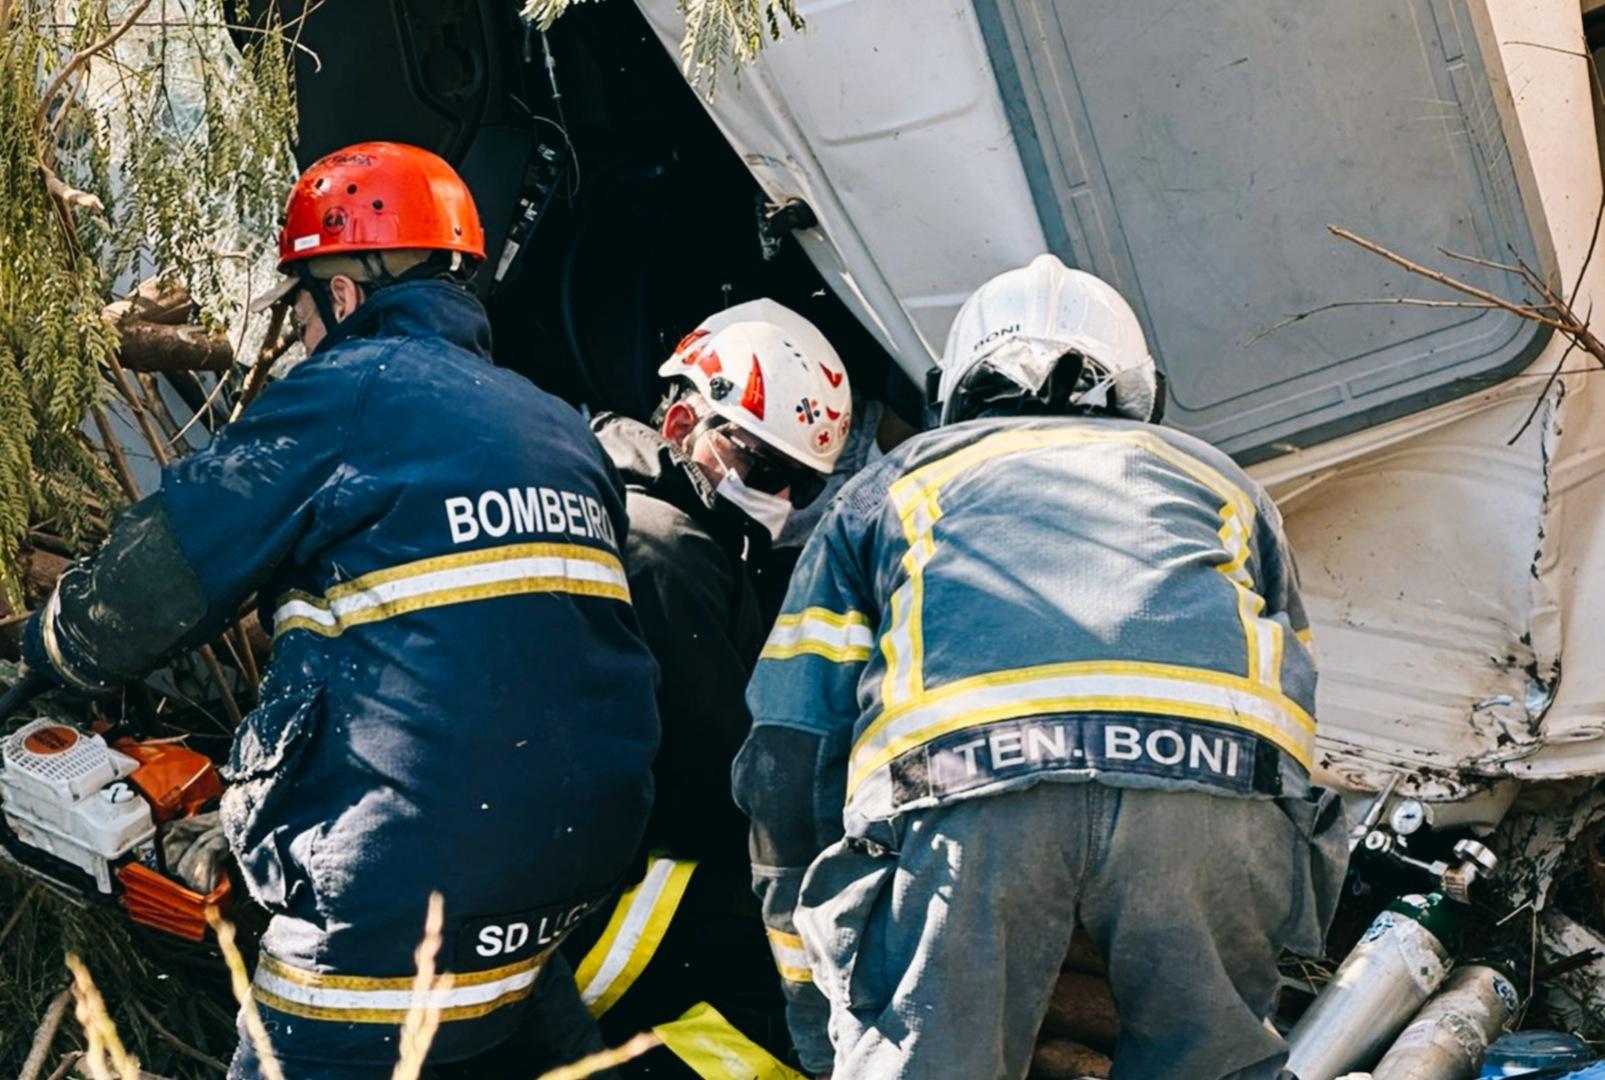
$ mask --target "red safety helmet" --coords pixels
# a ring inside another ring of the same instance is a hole
[[[279,240],[279,272],[292,275],[252,303],[256,310],[287,296],[297,283],[296,264],[316,257],[400,249],[420,249],[456,252],[479,262],[485,258],[485,236],[473,199],[464,181],[443,158],[422,148],[395,142],[370,142],[351,145],[318,160],[299,177],[289,196]]]

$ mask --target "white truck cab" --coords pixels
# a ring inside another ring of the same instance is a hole
[[[1330,222],[1514,302],[1533,300],[1518,274],[1443,254],[1529,267],[1586,313],[1605,298],[1598,257],[1586,266],[1601,204],[1601,166],[1581,11],[1564,0],[1375,0],[1176,5],[1155,0],[814,0],[797,4],[808,28],[766,48],[753,66],[721,81],[706,107],[772,202],[805,201],[819,225],[796,234],[827,282],[913,380],[923,379],[964,296],[989,277],[1048,250],[1117,284],[1138,309],[1172,392],[1167,420],[1238,455],[1280,500],[1296,550],[1321,665],[1319,779],[1357,792],[1378,791],[1396,774],[1395,796],[1461,804],[1441,818],[1493,824],[1523,781],[1605,773],[1605,570],[1599,505],[1605,493],[1605,417],[1592,359],[1548,327],[1450,291],[1333,236]],[[666,47],[676,54],[683,28],[673,0],[638,0]],[[1405,298],[1465,306],[1355,302]]]

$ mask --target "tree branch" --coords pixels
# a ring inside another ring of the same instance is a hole
[[[1336,224],[1328,224],[1331,233],[1411,272],[1458,292],[1475,297],[1492,306],[1565,332],[1576,329],[1555,318],[1536,314],[1534,310],[1511,302],[1501,297],[1409,259]]]
[[[1416,298],[1374,298],[1331,302],[1309,310],[1290,315],[1257,332],[1243,343],[1246,348],[1271,333],[1325,311],[1356,306],[1390,305],[1413,306],[1436,308],[1463,308],[1486,310],[1492,309],[1495,305],[1484,301],[1459,301]],[[1539,312],[1550,305],[1542,305],[1532,310]]]

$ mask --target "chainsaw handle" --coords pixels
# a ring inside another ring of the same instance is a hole
[[[4,722],[32,700],[51,688],[53,682],[46,676],[37,672],[28,672],[12,685],[0,698],[0,722]]]

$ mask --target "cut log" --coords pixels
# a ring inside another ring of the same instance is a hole
[[[1066,1039],[1050,1039],[1038,1044],[1034,1053],[1029,1074],[1030,1080],[1080,1080],[1085,1077],[1110,1078],[1112,1064],[1110,1058],[1074,1041]]]
[[[118,324],[133,320],[170,325],[186,324],[194,314],[194,305],[187,291],[179,284],[162,282],[155,278],[148,278],[141,282],[133,293],[102,308],[102,318]]]
[[[1110,988],[1105,978],[1074,972],[1060,974],[1041,1032],[1044,1037],[1068,1038],[1104,1052],[1112,1051],[1119,1034],[1119,1025]]]
[[[202,371],[226,372],[234,362],[233,349],[226,337],[199,326],[186,325],[170,326],[139,320],[131,320],[118,325],[122,340],[117,354],[124,368],[137,372]]]

